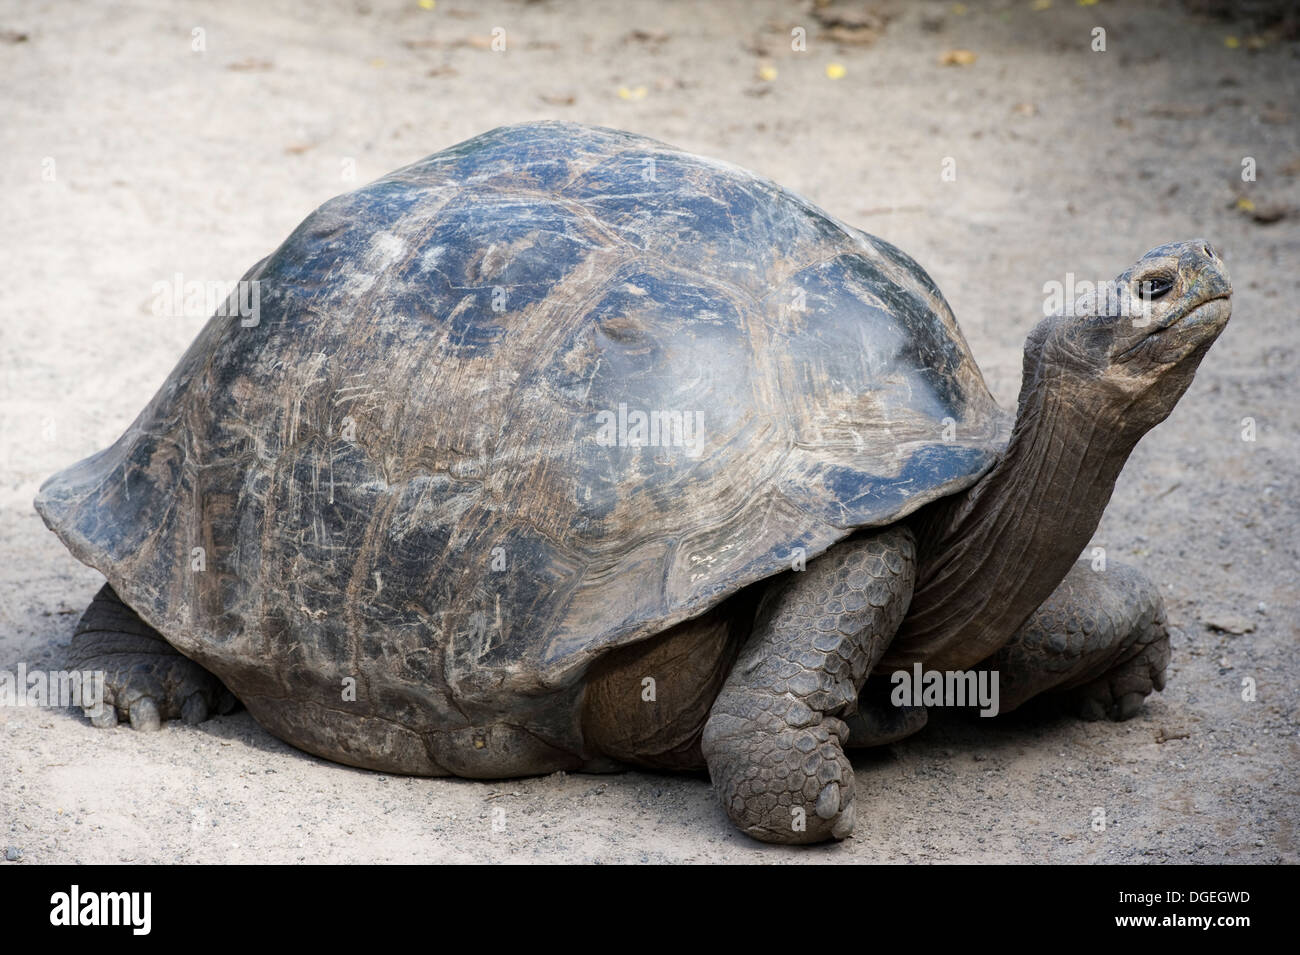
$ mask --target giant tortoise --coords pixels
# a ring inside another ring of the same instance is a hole
[[[1094,296],[1041,321],[1028,337],[1016,415],[996,406],[942,293],[912,258],[756,174],[625,132],[550,121],[494,129],[325,203],[242,280],[258,290],[255,316],[221,308],[118,442],[46,481],[35,506],[73,555],[107,577],[72,638],[71,664],[106,672],[106,704],[91,714],[97,725],[199,721],[240,701],[266,729],[299,748],[343,763],[394,773],[491,778],[626,766],[707,770],[727,815],[748,835],[791,844],[845,837],[853,830],[855,779],[845,750],[899,739],[925,723],[924,705],[900,705],[892,672],[996,673],[1004,711],[1049,690],[1090,717],[1129,718],[1164,680],[1170,644],[1159,590],[1133,569],[1079,562],[1135,442],[1169,414],[1229,317],[1231,287],[1220,257],[1201,239],[1157,247],[1116,279],[1117,296]]]

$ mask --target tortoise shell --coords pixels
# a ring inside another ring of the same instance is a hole
[[[755,174],[622,131],[551,122],[500,128],[426,158],[322,205],[244,279],[257,282],[258,321],[218,314],[210,320],[148,406],[114,445],[47,480],[36,507],[76,557],[103,573],[125,601],[181,651],[215,672],[242,699],[333,700],[349,675],[359,683],[363,716],[417,729],[511,710],[575,686],[596,657],[702,613],[743,588],[815,556],[857,529],[888,524],[977,480],[1002,447],[1005,425],[942,294],[914,260]]]

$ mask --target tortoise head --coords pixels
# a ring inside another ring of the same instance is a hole
[[[1066,389],[1073,392],[1081,404],[1128,430],[1144,432],[1166,418],[1187,388],[1203,356],[1228,323],[1232,288],[1224,264],[1209,243],[1200,239],[1161,246],[1151,250],[1112,282],[1103,284],[1036,328],[1026,345],[1026,383],[1033,364],[1034,379],[1054,378]]]
[[[1061,583],[1095,533],[1126,460],[1143,435],[1167,416],[1189,385],[1201,359],[1229,320],[1231,286],[1222,262],[1206,241],[1198,240],[1154,248],[1114,280],[1071,303],[1061,295],[1058,312],[1042,320],[1026,340],[1023,378],[1015,427],[1000,461],[966,492],[937,501],[921,526],[923,542],[911,604],[895,645],[938,648],[926,658],[930,669],[968,668],[1004,646]],[[954,586],[953,581],[970,581],[972,586]]]

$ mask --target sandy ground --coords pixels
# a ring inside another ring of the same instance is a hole
[[[892,20],[834,18],[790,2],[564,3],[383,2],[62,3],[0,2],[0,175],[5,211],[0,228],[0,668],[56,668],[79,614],[101,582],[46,531],[29,503],[45,476],[114,440],[162,382],[204,319],[153,316],[152,286],[175,275],[232,282],[326,198],[499,124],[553,117],[622,127],[755,169],[913,254],[944,288],[1000,402],[1015,400],[1022,340],[1041,313],[1045,281],[1114,276],[1152,245],[1205,235],[1223,251],[1235,282],[1234,319],[1172,417],[1138,446],[1094,541],[1116,559],[1139,563],[1164,585],[1176,636],[1169,688],[1128,724],[1085,724],[1036,710],[990,721],[945,715],[918,737],[857,759],[857,836],[840,846],[795,850],[763,847],[732,831],[703,778],[635,773],[480,782],[383,777],[310,758],[273,738],[243,713],[150,734],[97,730],[71,710],[0,708],[0,854],[41,862],[458,861],[1297,861],[1299,428],[1296,421],[1300,258],[1300,55],[1296,44],[1247,20],[1202,18],[1177,4],[1051,3],[894,4]],[[975,53],[973,65],[940,65],[953,48]],[[793,27],[806,29],[807,51],[790,50]],[[1094,27],[1106,29],[1107,51],[1090,50]],[[1256,160],[1257,182],[1241,181],[1243,158]],[[1256,682],[1257,699],[1242,700],[1243,677]],[[495,27],[505,29],[506,51],[491,48]],[[956,180],[940,178],[945,157],[955,160]],[[1241,439],[1246,417],[1256,421],[1256,441]]]

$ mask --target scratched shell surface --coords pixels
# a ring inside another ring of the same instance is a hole
[[[798,547],[810,559],[857,528],[887,524],[927,502],[970,485],[992,462],[1006,420],[991,398],[947,304],[923,270],[892,246],[845,225],[769,180],[635,135],[569,124],[544,123],[498,129],[424,159],[323,205],[245,278],[259,281],[260,321],[246,328],[238,316],[212,318],[151,402],[116,444],[48,480],[36,505],[77,557],[101,571],[140,615],[242,694],[289,700],[330,695],[351,675],[369,715],[418,727],[463,721],[574,685],[597,654],[701,613],[741,587],[788,569]],[[601,427],[622,412],[671,412],[697,424],[698,453],[663,433],[657,445],[638,446]]]

